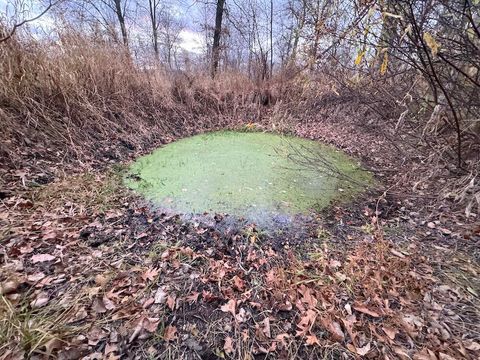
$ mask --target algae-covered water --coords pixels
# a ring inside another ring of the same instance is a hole
[[[131,167],[126,180],[128,186],[142,194],[160,207],[188,214],[209,212],[214,213],[227,213],[255,221],[260,217],[290,216],[297,214],[305,214],[313,210],[319,210],[329,205],[332,200],[339,200],[351,197],[364,189],[371,180],[371,175],[361,169],[353,159],[330,147],[305,139],[258,132],[241,132],[223,131],[194,136],[171,143],[154,151],[149,155],[139,158]]]

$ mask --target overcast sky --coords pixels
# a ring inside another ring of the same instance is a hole
[[[172,14],[181,21],[183,28],[179,34],[180,40],[180,47],[185,50],[195,53],[202,53],[205,48],[205,41],[204,36],[200,31],[200,27],[199,22],[202,16],[199,6],[194,0],[169,0],[168,3],[172,10]],[[15,9],[13,5],[16,1],[14,0],[0,0],[0,18],[10,20],[15,16],[21,20],[33,17],[41,13],[45,6],[45,1],[39,0],[24,0],[26,6],[22,14],[15,14]],[[148,39],[148,32],[144,31],[140,26],[148,28],[149,24],[149,18],[141,15],[136,9],[127,15],[128,29],[131,38],[142,37]],[[33,31],[39,37],[49,33],[54,27],[54,20],[51,14],[48,13],[28,25]],[[136,3],[132,0],[128,2],[132,5]],[[132,14],[136,18],[132,19]]]

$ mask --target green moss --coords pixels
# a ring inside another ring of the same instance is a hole
[[[140,158],[131,166],[126,181],[128,186],[163,207],[186,213],[222,212],[240,216],[253,217],[260,215],[291,215],[325,208],[333,200],[347,199],[364,189],[371,180],[371,174],[360,169],[353,159],[334,149],[310,140],[258,132],[251,133],[226,131],[199,135],[172,143],[155,151],[151,154]],[[298,163],[307,159],[314,159],[315,169]],[[354,178],[354,183],[338,177]],[[327,159],[328,167],[322,164]],[[321,161],[316,160],[320,154]],[[337,170],[333,172],[326,167]]]

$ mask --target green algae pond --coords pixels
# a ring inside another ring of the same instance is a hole
[[[269,133],[221,131],[198,135],[171,143],[156,150],[150,154],[142,157],[132,164],[125,179],[127,186],[138,192],[161,208],[185,214],[224,213],[260,223],[267,219],[278,218],[286,219],[299,214],[305,215],[325,208],[333,201],[349,200],[368,187],[372,180],[371,174],[361,168],[355,160],[334,148],[306,139]]]

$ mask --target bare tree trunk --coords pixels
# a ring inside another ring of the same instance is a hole
[[[270,0],[270,77],[274,76],[273,75],[273,0]]]
[[[294,64],[296,60],[297,52],[301,33],[303,30],[305,24],[306,12],[306,6],[303,2],[301,9],[301,11],[298,17],[296,16],[295,15],[297,22],[295,29],[293,31],[293,42],[290,59],[289,58],[289,63]]]
[[[126,27],[125,22],[124,11],[122,8],[121,4],[121,0],[114,0],[115,6],[115,10],[120,26],[123,40],[123,44],[127,47],[128,47],[128,39]]]
[[[222,19],[223,17],[225,0],[217,0],[216,12],[215,25],[213,41],[212,52],[211,77],[214,78],[217,71],[219,62],[220,54],[220,41],[222,26]]]
[[[157,0],[149,0],[149,12],[152,29],[152,40],[153,48],[155,55],[156,59],[159,60],[158,34],[158,28],[157,9],[159,5],[159,1]]]

